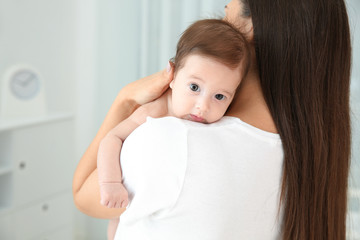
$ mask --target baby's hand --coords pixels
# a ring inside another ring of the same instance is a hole
[[[100,200],[101,205],[105,206],[109,208],[125,208],[128,204],[128,193],[123,184],[121,183],[100,183],[100,190],[101,202]]]

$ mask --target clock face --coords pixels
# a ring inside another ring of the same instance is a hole
[[[10,87],[11,91],[14,95],[16,97],[23,100],[29,100],[35,97],[39,93],[40,87],[40,83],[39,76],[34,72],[30,70],[26,69],[23,69],[16,72],[11,76],[10,83]]]

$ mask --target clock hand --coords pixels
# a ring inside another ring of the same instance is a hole
[[[20,83],[22,87],[26,87],[32,80],[31,75],[32,74],[28,73],[24,76],[22,77],[24,78],[19,79],[20,81]]]
[[[25,81],[23,86],[26,87],[28,84],[29,86],[29,82],[30,84],[33,80],[33,78],[27,78],[27,80]]]

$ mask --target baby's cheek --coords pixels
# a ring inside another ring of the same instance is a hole
[[[223,106],[225,107],[222,107],[215,112],[217,113],[214,113],[214,115],[215,121],[219,120],[224,116],[227,109],[227,106]]]
[[[177,117],[181,117],[186,114],[187,114],[186,109],[183,104],[181,104],[176,108],[175,112],[177,116]]]

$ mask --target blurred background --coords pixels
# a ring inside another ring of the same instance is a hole
[[[73,205],[71,191],[72,176],[78,161],[95,135],[111,104],[120,89],[128,83],[166,67],[168,59],[174,56],[176,43],[182,31],[192,22],[201,18],[223,16],[223,9],[228,0],[102,0],[0,0],[0,240],[45,239],[49,240],[72,239],[81,240],[106,239],[106,220],[93,219],[82,214]],[[353,43],[353,58],[351,94],[353,137],[352,163],[350,181],[348,239],[360,239],[360,59],[360,0],[347,0]]]

